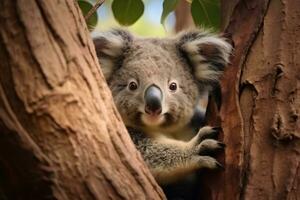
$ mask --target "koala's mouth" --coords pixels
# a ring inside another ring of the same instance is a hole
[[[151,115],[146,113],[141,113],[141,121],[147,126],[159,126],[165,123],[166,119],[166,115],[164,114],[155,115]]]
[[[171,126],[175,123],[175,119],[173,117],[170,113],[165,113],[158,115],[150,115],[146,113],[142,113],[142,112],[138,114],[139,118],[139,120],[144,126],[153,127],[166,127],[164,128]]]

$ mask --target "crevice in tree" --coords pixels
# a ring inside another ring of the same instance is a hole
[[[15,89],[17,86],[14,81],[13,76],[12,68],[10,67],[12,64],[11,60],[14,60],[14,56],[10,54],[8,49],[6,47],[4,42],[8,42],[3,40],[3,38],[0,38],[0,58],[2,65],[3,66],[0,66],[1,71],[0,76],[0,87],[4,87],[1,90],[3,97],[3,98],[10,97],[14,100],[13,101],[9,101],[8,105],[11,109],[18,122],[22,125],[26,131],[33,133],[32,136],[34,136],[36,132],[33,128],[32,130],[32,124],[30,120],[27,120],[31,117],[30,114],[27,114],[27,110],[31,110],[27,108],[24,102],[18,94]],[[17,115],[14,113],[18,113]]]
[[[241,107],[241,113],[244,121],[243,126],[244,138],[243,161],[242,172],[241,176],[242,184],[240,184],[244,186],[248,185],[250,169],[250,161],[251,163],[250,151],[253,140],[253,131],[252,127],[254,127],[254,122],[253,118],[256,104],[256,98],[258,94],[258,93],[254,85],[250,83],[247,80],[241,84],[240,90],[240,94],[239,98]],[[242,187],[241,190],[239,199],[245,199],[246,187]]]
[[[278,82],[283,75],[283,65],[279,64],[278,63],[275,67],[274,83],[273,84],[271,93],[273,97],[274,96],[276,95],[276,91],[277,93],[279,90],[277,87]]]
[[[34,50],[32,46],[31,45],[30,41],[28,38],[27,28],[24,22],[23,20],[22,22],[22,16],[20,16],[21,10],[19,7],[19,5],[20,1],[16,1],[14,5],[15,6],[13,10],[15,11],[14,13],[16,17],[15,18],[18,23],[19,23],[21,30],[26,30],[23,32],[19,32],[23,34],[22,35],[24,47],[22,48],[27,48],[30,50],[26,52],[29,53],[28,58],[29,62],[33,62],[34,64],[31,66],[36,66],[36,69],[39,71],[43,78],[43,81],[45,84],[49,89],[53,89],[54,85],[48,80],[47,76],[43,70],[42,66],[41,65],[36,57],[35,53],[34,55]]]
[[[67,56],[63,50],[62,46],[67,46],[67,45],[64,40],[61,36],[53,26],[49,20],[50,20],[51,15],[47,16],[47,14],[46,13],[50,11],[47,11],[47,7],[46,9],[44,8],[46,3],[42,1],[37,1],[39,0],[35,1],[39,9],[39,13],[40,13],[44,22],[44,23],[50,32],[51,32],[55,39],[56,40],[58,41],[58,45],[62,48],[61,49],[64,54],[64,56],[68,62],[69,58],[68,56]]]
[[[50,164],[46,161],[39,148],[29,136],[25,130],[21,127],[8,103],[3,91],[2,86],[0,86],[0,92],[1,96],[0,105],[7,109],[6,113],[2,113],[0,123],[1,136],[0,141],[0,169],[8,176],[0,181],[5,183],[0,183],[3,187],[5,195],[11,199],[19,198],[22,199],[31,198],[31,195],[35,194],[37,198],[47,195],[50,197],[52,192],[51,187],[53,183],[50,178],[54,175],[52,169],[47,167]],[[10,163],[18,163],[22,163],[22,165],[11,166]],[[15,148],[18,144],[22,144],[22,148]],[[30,170],[24,172],[23,168],[29,168]],[[33,156],[32,151],[36,152]],[[2,115],[6,114],[6,118]],[[36,187],[32,187],[32,185],[36,185]]]

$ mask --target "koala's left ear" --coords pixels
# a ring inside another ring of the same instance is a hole
[[[225,67],[229,62],[229,58],[232,50],[232,46],[223,38],[219,36],[197,30],[195,31],[187,32],[180,34],[177,38],[177,46],[186,58],[187,57],[188,61],[192,67],[195,76],[199,82],[208,85],[218,83],[220,77]]]
[[[102,71],[107,81],[109,79],[115,70],[119,68],[123,60],[125,52],[128,50],[133,39],[133,36],[128,32],[124,30],[118,29],[114,29],[106,32],[101,32],[96,35],[93,39],[97,56],[99,59],[100,65],[102,69]]]

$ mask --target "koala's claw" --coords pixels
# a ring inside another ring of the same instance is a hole
[[[200,142],[206,139],[217,139],[220,132],[222,130],[221,127],[213,127],[209,126],[206,126],[202,127],[199,131],[197,135],[198,137],[199,142]]]
[[[223,130],[222,129],[221,127],[213,127],[212,129],[215,131],[219,132]]]
[[[197,162],[200,169],[221,169],[223,170],[224,168],[217,160],[209,156],[197,156],[196,158],[196,162]]]
[[[222,148],[224,149],[226,146],[226,144],[221,142],[218,142],[218,145]]]
[[[208,155],[215,152],[223,150],[225,148],[225,144],[216,140],[210,139],[204,139],[196,148],[196,150],[199,155]]]
[[[218,162],[216,162],[217,168],[221,170],[225,170],[224,166]]]

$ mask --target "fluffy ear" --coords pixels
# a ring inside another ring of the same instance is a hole
[[[192,31],[190,32],[182,33],[177,37],[178,43],[178,47],[185,57],[187,57],[188,61],[192,67],[195,76],[199,82],[208,85],[213,85],[217,84],[221,75],[224,70],[225,66],[228,64],[230,55],[232,50],[232,46],[222,37],[205,32],[197,31]]]
[[[112,73],[119,67],[124,57],[124,53],[129,49],[130,44],[132,41],[132,35],[128,32],[124,30],[115,29],[110,31],[98,33],[93,39],[97,55],[100,64],[102,69],[102,71],[107,81],[111,77]]]

